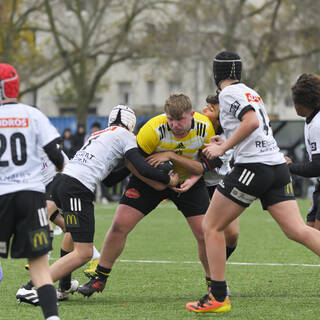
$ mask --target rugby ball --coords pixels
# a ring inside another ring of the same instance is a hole
[[[162,162],[158,165],[158,167],[157,168],[168,174],[171,174],[173,171],[173,162],[170,160]]]

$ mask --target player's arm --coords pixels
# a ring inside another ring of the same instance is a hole
[[[312,157],[312,161],[310,162],[294,163],[292,162],[288,164],[289,168],[291,174],[293,174],[305,177],[319,177],[320,175],[320,154],[313,154]]]
[[[205,172],[212,170],[216,168],[221,168],[223,161],[219,158],[215,158],[211,160],[206,157],[200,150],[199,153],[199,161],[190,159],[179,155],[172,151],[168,151],[156,153],[151,155],[147,157],[147,161],[154,166],[158,166],[162,162],[170,160],[176,165],[181,167],[185,169],[192,175],[201,175]]]
[[[147,162],[145,160],[138,148],[132,148],[125,153],[125,159],[129,161],[133,166],[135,169],[136,173],[148,179],[154,180],[163,184],[167,185],[174,186],[178,183],[177,179],[173,176],[161,170],[154,167]]]
[[[51,162],[53,162],[58,170],[60,171],[63,169],[64,163],[64,158],[62,153],[59,147],[58,147],[60,140],[60,138],[58,138],[53,140],[44,146],[43,148]]]
[[[124,165],[122,167],[114,169],[102,182],[105,186],[110,187],[120,182],[124,179],[131,173],[129,169]]]
[[[140,180],[147,184],[154,189],[158,191],[160,191],[165,189],[168,187],[167,185],[157,181],[146,178],[144,176],[140,175],[136,169],[130,161],[126,161],[126,164],[130,171]]]
[[[229,139],[220,144],[213,143],[207,144],[203,152],[210,160],[216,157],[221,156],[228,150],[232,148],[237,145],[245,139],[255,130],[259,127],[259,121],[254,110],[255,109],[248,109],[245,114],[243,114],[241,118],[241,122],[239,126]]]

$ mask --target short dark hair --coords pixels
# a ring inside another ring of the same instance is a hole
[[[91,125],[91,128],[96,127],[100,129],[101,128],[101,124],[97,121],[95,123],[94,121]]]
[[[296,82],[291,88],[292,94],[293,103],[302,106],[309,109],[316,110],[314,109],[320,110],[320,76],[315,74],[308,74],[304,73],[298,78]]]
[[[214,95],[208,95],[206,99],[206,101],[207,103],[215,105],[215,104],[219,104],[219,102],[218,95],[212,96]]]

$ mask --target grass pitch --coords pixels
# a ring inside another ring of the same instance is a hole
[[[227,281],[232,293],[231,301],[232,309],[230,313],[220,315],[216,314],[194,314],[185,309],[185,303],[199,298],[206,293],[203,270],[198,261],[195,240],[185,220],[170,201],[163,203],[152,213],[140,222],[128,238],[126,248],[115,265],[104,291],[87,299],[78,294],[71,295],[68,301],[59,303],[59,311],[61,319],[117,319],[153,320],[204,319],[211,318],[244,320],[253,319],[298,319],[320,319],[320,304],[319,281],[320,262],[319,257],[310,252],[300,245],[286,239],[275,222],[267,212],[262,210],[258,201],[243,213],[240,219],[240,234],[238,246],[227,265]],[[40,308],[25,304],[18,305],[15,298],[15,293],[20,286],[28,281],[28,274],[24,268],[25,260],[1,259],[4,277],[0,285],[0,319],[43,319]],[[96,225],[95,246],[100,249],[105,234],[111,223],[117,204],[112,203],[107,205],[96,204]],[[54,239],[54,250],[51,255],[52,260],[58,258],[62,234]],[[83,274],[84,266],[72,274],[81,284],[88,280]],[[309,206],[310,200],[299,200],[299,205],[304,217]]]

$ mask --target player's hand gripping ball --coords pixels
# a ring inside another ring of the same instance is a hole
[[[173,171],[173,162],[171,160],[167,160],[167,161],[162,162],[158,165],[158,169],[159,169],[166,173],[170,175]]]

